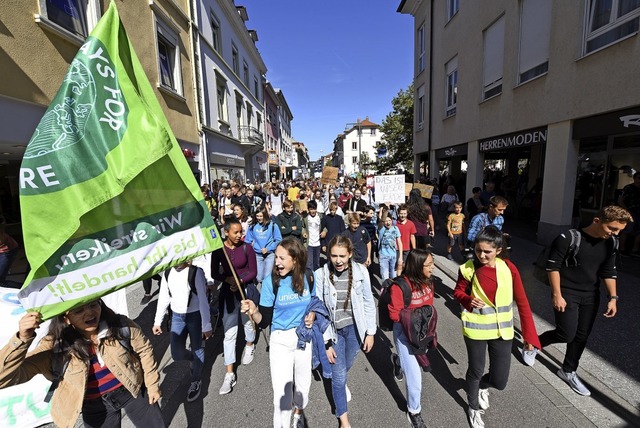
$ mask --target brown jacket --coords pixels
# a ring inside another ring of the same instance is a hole
[[[100,340],[98,349],[107,367],[133,396],[137,397],[144,385],[150,393],[159,392],[159,376],[157,364],[153,354],[153,348],[139,326],[134,322],[128,319],[131,335],[131,346],[136,355],[129,352],[116,340]],[[0,389],[25,382],[38,374],[43,374],[47,379],[52,380],[52,353],[53,339],[49,336],[43,338],[36,348],[27,355],[27,351],[33,339],[23,342],[16,333],[0,352]],[[82,409],[88,372],[88,363],[72,356],[64,375],[54,393],[51,403],[51,415],[56,425],[62,428],[73,427]]]

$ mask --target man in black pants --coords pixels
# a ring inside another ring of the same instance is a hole
[[[617,275],[615,263],[618,233],[625,228],[626,224],[633,221],[630,213],[618,206],[607,206],[596,215],[590,225],[580,230],[581,238],[575,256],[576,263],[564,263],[570,257],[571,235],[567,233],[560,234],[553,242],[546,268],[552,291],[556,328],[539,336],[542,348],[557,342],[567,343],[566,355],[562,366],[557,373],[576,393],[589,397],[590,392],[577,376],[576,371],[597,315],[600,299],[600,279],[603,280],[609,296],[605,317],[612,318],[617,314],[617,304],[616,279]]]

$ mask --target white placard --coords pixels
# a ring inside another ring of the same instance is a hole
[[[379,204],[389,202],[396,204],[400,204],[405,203],[405,175],[385,175],[383,176],[375,176],[375,201]]]

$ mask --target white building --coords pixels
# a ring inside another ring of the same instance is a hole
[[[354,123],[348,124],[349,128],[344,133],[339,135],[334,142],[333,162],[333,166],[340,168],[342,175],[355,176],[359,171],[364,174],[375,173],[375,161],[378,152],[377,148],[385,137],[379,130],[379,125],[371,122],[367,116],[363,121],[359,119]]]

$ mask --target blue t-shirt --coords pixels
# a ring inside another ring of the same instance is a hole
[[[305,276],[305,287],[302,297],[292,289],[292,279],[291,275],[281,278],[277,292],[277,299],[274,303],[273,285],[271,275],[267,275],[263,280],[261,291],[260,306],[273,307],[272,330],[287,330],[298,327],[302,321],[307,307],[311,299],[310,289]]]
[[[382,256],[389,256],[387,257],[395,256],[398,249],[396,240],[400,237],[400,231],[396,226],[392,226],[388,229],[384,226],[378,231],[379,241],[379,254]]]

